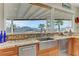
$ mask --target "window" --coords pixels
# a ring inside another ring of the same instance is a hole
[[[20,33],[33,32],[38,32],[45,31],[46,30],[46,26],[48,26],[47,23],[50,23],[46,21],[48,20],[12,20],[12,23],[11,20],[6,20],[6,30],[8,34],[15,33],[13,34]],[[54,20],[54,31],[59,32],[59,31],[64,32],[69,30],[72,29],[72,21],[70,20]]]
[[[12,23],[13,30],[12,28],[13,32],[14,33],[20,33],[33,32],[37,32],[44,31],[46,28],[46,20],[13,20],[13,25]],[[7,33],[11,33],[11,25],[9,25],[10,26],[6,28],[7,32]],[[6,24],[8,25],[8,23],[11,24],[11,21],[10,21]],[[10,31],[9,32],[9,30],[10,30]]]
[[[6,31],[7,33],[11,33],[11,20],[6,20]]]
[[[54,23],[54,30],[58,32],[59,31],[63,32],[68,31],[71,29],[72,31],[72,21],[70,20],[55,20]]]

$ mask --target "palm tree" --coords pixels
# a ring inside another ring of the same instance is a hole
[[[58,27],[59,32],[61,29],[61,25],[63,25],[63,21],[58,19],[57,21],[56,19],[55,25],[59,26]]]
[[[17,27],[14,23],[13,25],[13,30],[14,32]]]
[[[44,24],[39,24],[39,28],[41,29],[41,33],[42,32],[45,26]]]

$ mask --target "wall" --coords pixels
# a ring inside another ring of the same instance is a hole
[[[48,5],[55,8],[59,9],[67,13],[71,13],[72,17],[72,22],[73,22],[72,26],[73,24],[73,29],[74,31],[78,31],[79,30],[79,26],[75,24],[74,19],[75,21],[75,17],[79,15],[78,11],[79,13],[79,9],[72,4],[71,7],[71,9],[69,9],[62,7],[62,3],[51,3],[53,4],[48,3],[47,5]]]
[[[75,24],[76,32],[79,32],[79,24]],[[79,8],[77,8],[75,17],[79,17]]]
[[[47,4],[46,2],[46,5],[48,5],[55,8],[65,11],[71,13],[75,13],[75,7],[71,5],[71,9],[70,9],[63,7],[62,8],[62,3],[49,3]]]
[[[0,31],[3,30],[4,30],[4,10],[3,5],[4,4],[0,3]]]
[[[76,15],[77,16],[79,16],[79,8],[77,8]]]

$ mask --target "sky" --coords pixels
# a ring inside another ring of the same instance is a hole
[[[65,27],[71,27],[72,25],[71,20],[70,22],[68,21],[64,21],[63,25],[61,26],[62,28]]]
[[[38,28],[38,25],[41,24],[46,24],[46,20],[35,20],[31,21],[33,20],[29,20],[27,21],[14,21],[14,25],[15,23],[16,25],[21,27],[26,26],[28,26],[34,28]],[[8,20],[7,22],[8,26],[10,22]]]

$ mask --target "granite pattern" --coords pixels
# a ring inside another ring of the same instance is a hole
[[[15,40],[4,42],[5,43],[0,43],[0,49],[13,47],[16,46],[20,46],[32,44],[42,42],[49,42],[47,41],[40,41],[35,38],[31,38],[31,39],[17,40]],[[78,36],[55,36],[50,38],[53,38],[55,40],[51,40],[49,41],[62,40],[70,38],[79,38],[79,34]]]

